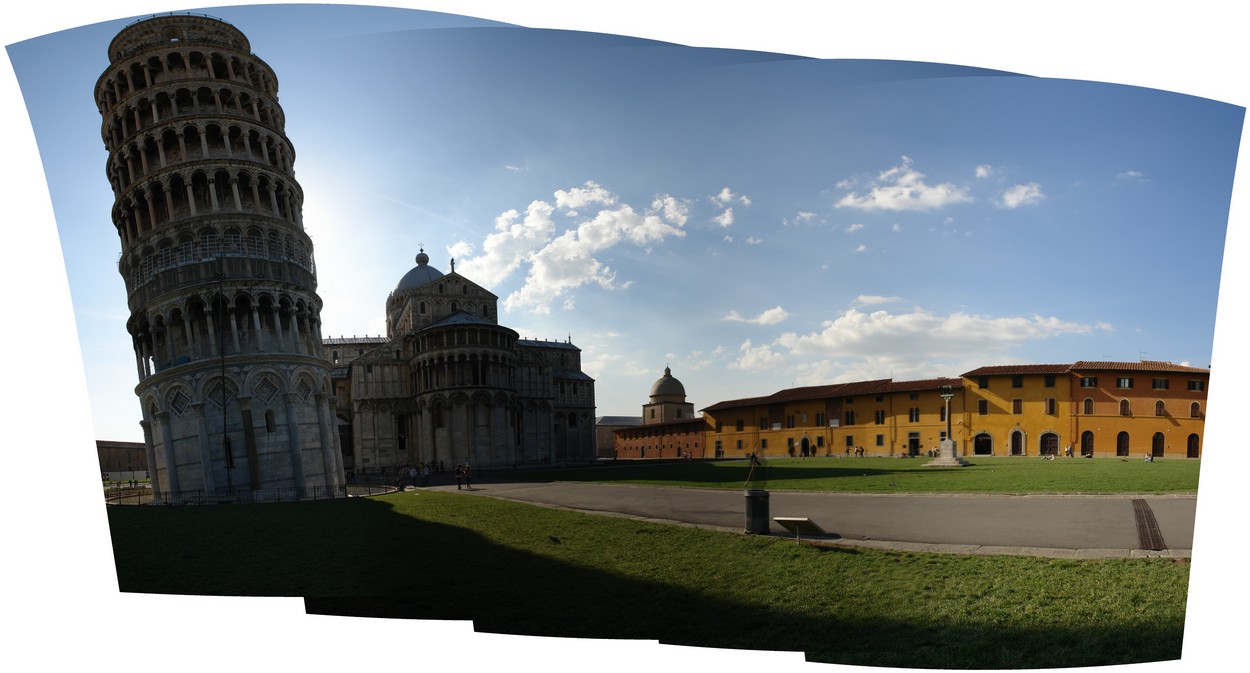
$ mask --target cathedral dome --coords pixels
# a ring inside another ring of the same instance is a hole
[[[443,273],[428,265],[429,257],[422,249],[415,259],[417,265],[405,274],[396,287],[396,292],[416,289],[443,277]]]
[[[686,392],[682,383],[671,375],[671,369],[666,366],[664,376],[657,380],[652,387],[650,394],[651,398],[664,397],[677,397],[684,400]]]

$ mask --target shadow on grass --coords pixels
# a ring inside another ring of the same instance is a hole
[[[754,595],[750,602],[733,600],[696,583],[655,580],[626,577],[559,558],[561,551],[594,544],[595,526],[583,526],[560,541],[536,539],[529,544],[549,545],[550,555],[500,545],[470,530],[397,514],[389,503],[357,498],[331,503],[191,508],[109,508],[120,589],[127,592],[259,596],[304,596],[307,613],[380,618],[471,620],[479,632],[586,638],[644,639],[689,646],[804,652],[812,662],[927,668],[1000,668],[1102,665],[1179,658],[1184,623],[1136,623],[1129,626],[1044,623],[1033,629],[982,623],[932,624],[839,617],[836,594],[817,598],[822,605],[799,611],[769,605],[770,597]],[[822,548],[796,545],[792,540],[756,538],[742,548],[744,554],[768,554],[772,544],[794,545],[806,563],[816,563],[828,552]],[[280,517],[270,516],[280,507],[292,508]],[[737,588],[742,596],[752,595],[750,586]]]

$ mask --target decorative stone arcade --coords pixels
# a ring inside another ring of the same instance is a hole
[[[95,100],[103,120],[102,137],[108,156],[105,169],[115,196],[111,217],[122,247],[119,270],[125,281],[130,315],[127,324],[135,354],[146,447],[157,500],[289,499],[341,495],[344,481],[333,410],[329,363],[323,356],[313,247],[301,220],[303,194],[293,174],[295,151],[284,131],[285,117],[277,98],[278,79],[268,65],[252,53],[247,36],[226,22],[204,16],[165,15],[139,21],[123,29],[108,46],[110,65],[96,83]]]

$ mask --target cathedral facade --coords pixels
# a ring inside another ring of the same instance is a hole
[[[594,380],[581,370],[580,349],[569,342],[522,339],[516,332],[498,323],[497,296],[454,271],[445,274],[430,265],[424,250],[385,301],[387,336],[326,340],[323,346],[333,368],[339,430],[347,471],[357,474],[378,473],[421,463],[449,466],[465,462],[477,468],[588,461],[595,459]]]

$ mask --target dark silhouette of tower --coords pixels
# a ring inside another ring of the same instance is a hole
[[[181,13],[144,19],[124,28],[108,46],[110,64],[94,88],[107,155],[106,174],[116,196],[111,216],[122,246],[118,269],[125,281],[139,382],[137,388],[153,486],[159,497],[180,501],[205,492],[219,498],[323,497],[342,494],[343,470],[330,398],[330,363],[323,357],[313,249],[301,220],[303,193],[294,176],[295,150],[284,132],[285,116],[278,102],[278,80],[270,67],[252,52],[246,35],[220,19]]]

